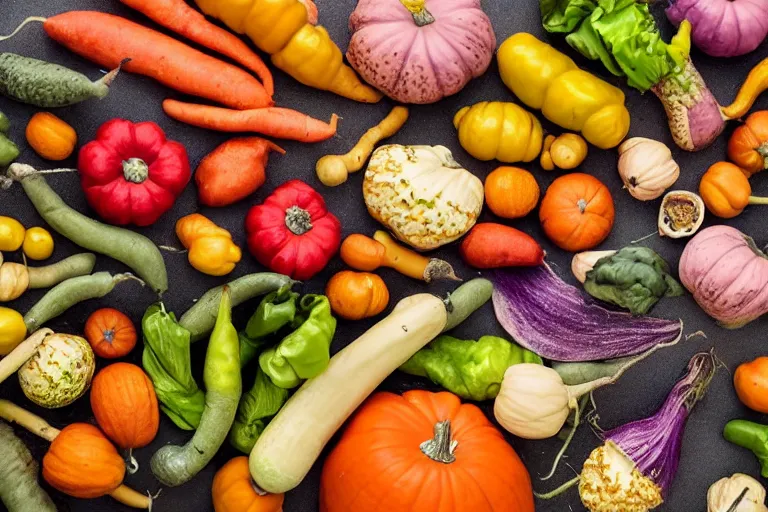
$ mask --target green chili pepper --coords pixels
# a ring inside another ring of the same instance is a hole
[[[191,374],[190,332],[178,324],[174,314],[167,312],[161,304],[155,304],[148,308],[142,320],[142,327],[144,339],[144,349],[142,359],[143,367],[152,380],[162,410],[180,429],[193,430],[198,427],[205,404],[205,395],[199,388]]]
[[[265,296],[250,319],[244,331],[240,333],[240,358],[242,367],[248,364],[259,352],[265,345],[268,337],[294,321],[296,314],[296,304],[299,294],[291,291],[291,285],[287,285]]]
[[[491,336],[483,336],[478,341],[457,339],[446,335],[441,335],[415,354],[399,368],[403,372],[417,376],[426,377],[462,398],[480,401],[494,398],[498,393],[505,372],[510,366],[521,363],[543,364],[542,359],[536,354],[502,338]]]
[[[336,319],[332,316],[329,300],[323,295],[306,295],[299,301],[297,314],[291,326],[295,330],[283,339],[278,345],[262,353],[259,357],[259,365],[276,386],[287,389],[296,388],[303,380],[318,376],[327,366],[330,359],[330,345],[336,330]]]
[[[289,391],[275,385],[262,370],[258,367],[255,382],[251,390],[243,395],[240,402],[235,420],[229,435],[229,439],[232,446],[246,454],[250,453],[257,440],[269,422],[279,411],[288,399]]]
[[[15,161],[19,157],[20,152],[17,145],[0,132],[0,167],[4,167],[9,165]]]
[[[726,440],[741,447],[746,448],[753,452],[757,458],[761,466],[761,474],[764,478],[768,478],[768,426],[744,420],[732,420],[726,424],[723,434]]]

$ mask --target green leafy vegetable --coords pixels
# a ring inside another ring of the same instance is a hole
[[[669,266],[654,250],[644,247],[626,247],[612,255],[598,260],[593,269],[587,273],[584,288],[593,297],[629,310],[634,314],[639,315],[645,314],[663,297],[681,296],[684,288],[669,274]]]
[[[299,300],[297,313],[291,325],[293,332],[285,337],[278,345],[263,352],[259,357],[259,365],[276,386],[286,389],[296,388],[303,380],[317,376],[327,367],[330,359],[330,345],[336,330],[336,319],[332,316],[329,300],[323,295],[306,295]]]
[[[166,312],[163,305],[154,304],[148,308],[142,320],[142,327],[144,338],[144,350],[142,358],[143,367],[152,380],[162,410],[179,427],[186,430],[193,430],[198,427],[205,403],[204,393],[200,390],[191,373],[190,333],[178,324],[174,314]]]
[[[251,390],[243,395],[240,402],[235,420],[229,435],[230,443],[237,449],[247,454],[251,451],[257,440],[269,422],[279,411],[288,399],[289,391],[274,385],[270,378],[258,367],[255,382]]]
[[[296,301],[300,294],[291,292],[290,285],[282,288],[265,296],[250,319],[244,331],[239,334],[240,340],[240,356],[242,368],[246,365],[255,357],[266,344],[268,337],[294,321],[296,314]]]
[[[536,354],[502,338],[493,336],[483,336],[478,341],[457,339],[446,335],[441,335],[415,354],[399,368],[403,372],[417,376],[426,377],[462,398],[480,401],[494,398],[498,394],[505,371],[512,365],[523,363],[543,364],[542,359]]]

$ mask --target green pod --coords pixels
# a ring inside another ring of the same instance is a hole
[[[82,253],[71,256],[53,264],[42,267],[28,267],[29,281],[28,289],[50,288],[68,279],[75,277],[83,276],[91,273],[95,265],[96,259],[95,255],[91,253]]]
[[[119,73],[120,68],[113,70],[97,81],[92,81],[85,75],[59,65],[11,53],[0,53],[0,94],[17,101],[43,108],[52,108],[63,107],[79,103],[91,98],[103,98],[107,96],[110,85]]]
[[[15,161],[19,157],[20,152],[17,145],[0,132],[0,167],[6,167]]]
[[[244,331],[240,333],[240,358],[242,367],[246,366],[263,349],[268,337],[294,321],[297,310],[296,304],[299,294],[291,291],[290,286],[284,286],[283,288],[264,297],[254,313],[249,320]]]
[[[446,332],[452,329],[461,323],[473,313],[491,299],[493,291],[493,285],[489,280],[482,278],[476,278],[464,283],[451,293],[445,301],[448,317],[446,325],[442,332]]]
[[[10,119],[2,112],[0,110],[0,133],[5,134],[9,133],[11,122],[10,124]]]

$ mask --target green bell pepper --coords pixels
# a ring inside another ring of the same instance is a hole
[[[195,430],[199,425],[205,403],[205,395],[199,388],[191,374],[190,332],[178,324],[175,315],[167,312],[162,304],[154,304],[147,309],[142,320],[144,347],[142,362],[144,369],[151,379],[162,411],[180,428],[186,430]]]
[[[510,366],[521,363],[543,364],[542,359],[536,354],[500,337],[490,336],[483,336],[478,341],[458,339],[447,335],[441,335],[415,354],[399,368],[403,372],[417,376],[426,377],[462,398],[479,401],[495,398],[498,393],[505,372]]]
[[[240,359],[242,367],[246,366],[263,348],[267,343],[268,337],[294,321],[296,314],[296,304],[299,294],[292,292],[290,286],[286,286],[265,296],[248,322],[245,330],[239,333],[240,343]]]
[[[286,389],[296,388],[303,380],[317,376],[328,366],[330,359],[330,347],[336,328],[336,320],[332,315],[329,301],[324,295],[305,295],[299,300],[297,313],[291,325],[293,332],[285,337],[276,346],[265,351],[259,357],[259,366],[276,386]]]
[[[625,247],[612,255],[598,260],[593,269],[587,273],[584,288],[593,297],[629,310],[636,315],[646,314],[663,297],[681,296],[684,292],[682,287],[669,273],[669,265],[654,251],[645,247]]]
[[[248,454],[269,422],[279,411],[288,399],[289,391],[273,384],[269,377],[258,367],[255,382],[251,390],[243,395],[240,402],[235,420],[229,435],[231,445],[243,453]]]
[[[732,420],[726,424],[723,434],[726,440],[741,447],[746,448],[753,452],[757,458],[761,466],[761,474],[764,478],[768,478],[768,426],[744,420]]]

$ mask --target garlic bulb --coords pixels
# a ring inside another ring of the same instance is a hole
[[[680,170],[678,164],[673,160],[671,150],[664,144],[655,140],[639,137],[635,137],[627,140],[619,146],[619,156],[618,171],[624,183],[625,187],[634,198],[644,201],[655,199],[659,197],[678,180]]]
[[[614,250],[606,250],[604,251],[587,251],[575,254],[572,259],[571,268],[573,274],[579,282],[583,284],[586,280],[586,275],[595,265],[602,258],[611,256],[617,252]]]
[[[672,238],[681,238],[691,236],[697,232],[704,220],[705,204],[700,196],[692,192],[681,190],[668,192],[663,198],[658,217],[658,227],[660,235]]]
[[[764,503],[766,496],[766,490],[757,480],[745,474],[736,473],[730,477],[722,478],[710,486],[707,495],[708,512],[764,512],[768,511]],[[741,495],[741,500],[734,509],[733,505]],[[747,492],[742,496],[746,488]]]

